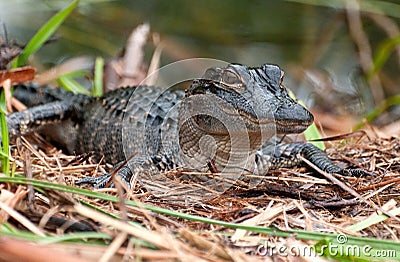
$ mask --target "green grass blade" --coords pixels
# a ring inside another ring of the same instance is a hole
[[[396,105],[400,105],[400,95],[396,95],[388,98],[379,106],[378,106],[370,112],[364,117],[367,121],[368,122],[370,122],[377,118],[377,117],[390,107]],[[361,122],[357,124],[354,129],[357,130],[363,127],[365,123]]]
[[[75,242],[84,240],[84,243],[88,241],[85,239],[104,239],[111,240],[112,236],[104,233],[92,232],[83,232],[67,233],[62,235],[54,236],[39,236],[33,233],[26,231],[16,230],[4,223],[0,227],[0,235],[4,236],[15,237],[21,239],[38,242],[38,243],[47,244],[62,242],[71,241]]]
[[[304,131],[304,135],[306,139],[307,141],[308,139],[308,143],[314,144],[317,147],[322,150],[326,150],[324,149],[326,148],[324,142],[320,141],[310,141],[312,140],[316,140],[321,138],[320,132],[319,132],[317,127],[314,122],[313,124]]]
[[[25,65],[30,55],[34,54],[51,36],[59,27],[71,12],[75,9],[79,2],[79,0],[75,0],[67,7],[56,14],[45,24],[44,24],[32,38],[21,53],[14,62],[13,67],[19,67]]]
[[[1,157],[2,169],[2,173],[9,175],[10,173],[9,151],[9,143],[8,130],[6,120],[6,115],[2,109],[0,112],[0,116],[1,136],[1,141],[2,143],[0,152]]]
[[[22,239],[32,241],[36,241],[42,237],[40,236],[39,236],[29,231],[25,231],[16,229],[14,226],[6,222],[5,222],[1,224],[0,225],[0,236],[8,236]]]
[[[389,218],[385,215],[375,215],[377,216],[373,216],[366,218],[368,219],[363,220],[356,224],[350,226],[345,229],[351,231],[355,232],[358,232],[372,225],[385,221],[385,220]],[[396,216],[400,215],[400,207],[389,211],[388,213],[393,214],[391,215]]]
[[[104,63],[104,59],[100,57],[97,57],[95,61],[95,62],[94,83],[92,95],[98,97],[103,95],[103,75]]]
[[[8,157],[8,155],[2,151],[0,151],[0,157]],[[2,131],[4,127],[2,125],[1,129],[2,127]]]
[[[54,236],[50,236],[42,237],[42,238],[39,242],[39,243],[44,244],[49,244],[68,241],[70,242],[72,241],[74,242],[81,241],[84,239],[104,239],[111,240],[113,236],[104,233],[92,232],[76,232],[72,233],[69,233],[61,235]]]
[[[84,78],[89,78],[90,76],[90,75],[87,71],[83,70],[75,70],[77,71],[72,71],[64,74],[61,76],[67,76],[73,78],[83,77]]]
[[[373,62],[373,66],[372,70],[368,73],[367,78],[368,79],[370,79],[381,69],[388,59],[393,51],[396,47],[396,46],[400,44],[400,35],[396,36],[398,37],[391,38],[386,40],[381,44],[376,53],[376,55]]]
[[[9,150],[9,140],[7,124],[6,119],[6,112],[7,112],[4,92],[1,93],[0,102],[0,119],[1,137],[0,156],[2,167],[2,173],[9,175],[10,173]]]
[[[67,74],[68,75],[63,75],[58,78],[57,80],[58,84],[64,88],[66,90],[75,93],[90,95],[90,92],[76,81],[75,81],[71,75]]]

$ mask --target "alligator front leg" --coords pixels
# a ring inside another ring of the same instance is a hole
[[[361,169],[341,168],[333,163],[324,152],[315,146],[309,143],[292,143],[288,144],[282,143],[275,146],[274,150],[269,150],[268,148],[264,148],[256,153],[256,162],[259,172],[263,169],[266,171],[269,169],[277,169],[283,167],[292,167],[301,165],[303,162],[299,156],[301,156],[309,161],[322,170],[328,173],[335,173],[347,176],[375,176],[371,173]]]
[[[139,181],[140,183],[141,178],[150,179],[153,175],[176,168],[176,167],[172,160],[168,158],[164,155],[155,155],[157,156],[139,157],[135,157],[128,161],[122,162],[116,165],[114,169],[109,173],[96,177],[86,177],[74,183],[77,185],[87,184],[91,184],[95,188],[114,187],[114,184],[112,180],[113,173],[115,172],[129,188],[130,188],[134,181]]]
[[[42,105],[37,106],[24,111],[18,112],[8,115],[6,120],[8,125],[9,135],[11,139],[34,132],[46,126],[46,125],[57,124],[68,119],[74,118],[76,115],[76,107],[74,104],[64,101],[58,101]]]

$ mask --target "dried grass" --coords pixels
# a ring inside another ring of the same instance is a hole
[[[142,203],[223,221],[252,225],[271,226],[282,230],[295,229],[307,230],[313,232],[340,232],[356,236],[362,236],[399,241],[400,221],[391,218],[371,225],[359,231],[350,230],[351,226],[376,215],[377,211],[372,205],[378,206],[387,211],[399,206],[400,186],[400,139],[395,137],[385,138],[371,138],[365,137],[362,139],[336,143],[328,152],[331,158],[340,165],[345,166],[349,164],[363,168],[375,173],[377,177],[336,177],[370,202],[358,201],[349,193],[324,179],[311,176],[310,169],[302,168],[271,171],[258,187],[249,189],[239,184],[212,199],[200,199],[190,202],[177,201],[177,199],[160,197],[138,185],[129,193],[128,198]],[[33,191],[33,187],[2,184],[2,202],[0,218],[2,222],[7,221],[17,227],[23,226],[36,234],[63,234],[66,229],[75,222],[80,226],[113,235],[113,241],[93,258],[93,254],[84,247],[76,247],[74,257],[107,261],[124,257],[140,257],[145,260],[202,260],[221,261],[225,260],[242,261],[255,260],[254,255],[261,243],[280,245],[286,244],[309,245],[309,242],[252,233],[242,230],[235,230],[213,225],[161,215],[139,207],[134,208],[102,200],[94,199],[51,190],[43,194]],[[82,177],[93,175],[101,170],[109,170],[107,165],[94,163],[89,156],[67,156],[35,136],[28,141],[22,138],[12,150],[12,163],[15,168],[15,174],[23,175],[29,173],[37,179],[71,185]],[[100,209],[124,218],[122,220],[109,217],[93,209],[77,204],[74,198],[80,199]],[[185,196],[194,184],[186,183],[180,188],[176,187],[175,195]],[[67,243],[48,246],[62,253],[57,256],[71,257],[71,253],[59,248]],[[102,189],[101,191],[122,197],[121,191],[118,187],[113,189]],[[3,240],[5,244],[0,251],[4,252],[16,243]],[[138,239],[146,242],[146,246],[135,243]],[[73,243],[68,249],[74,250]],[[21,246],[28,245],[22,241]],[[168,192],[160,192],[161,196]],[[138,223],[134,225],[128,221]],[[121,198],[122,204],[125,198]],[[159,185],[154,187],[163,188]]]

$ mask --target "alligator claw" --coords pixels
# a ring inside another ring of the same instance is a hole
[[[343,169],[339,172],[337,172],[341,175],[346,176],[360,177],[363,176],[376,177],[376,174],[370,172],[362,169],[354,169],[346,168],[344,169]]]
[[[111,178],[111,174],[107,174],[109,173],[96,177],[86,177],[80,180],[75,182],[75,185],[89,184],[94,186],[93,187],[97,189],[100,188],[104,188],[110,180]],[[114,184],[112,181],[110,184],[110,187],[114,188]]]
[[[93,187],[97,189],[100,188],[104,188],[109,184],[108,188],[109,187],[114,188],[115,186],[113,181],[109,181],[112,179],[112,171],[111,173],[107,173],[97,177],[86,177],[80,180],[75,182],[76,185],[88,184],[93,185]],[[132,172],[130,168],[127,166],[123,166],[116,172],[119,172],[115,175],[118,175],[128,188],[130,188],[130,180],[132,176]]]

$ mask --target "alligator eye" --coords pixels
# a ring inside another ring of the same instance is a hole
[[[221,82],[226,85],[228,86],[235,87],[239,87],[243,86],[243,82],[241,78],[234,72],[230,70],[224,70],[221,76]]]
[[[207,69],[203,76],[204,79],[214,80],[218,80],[219,77],[221,73],[221,69],[219,68],[211,68]]]

